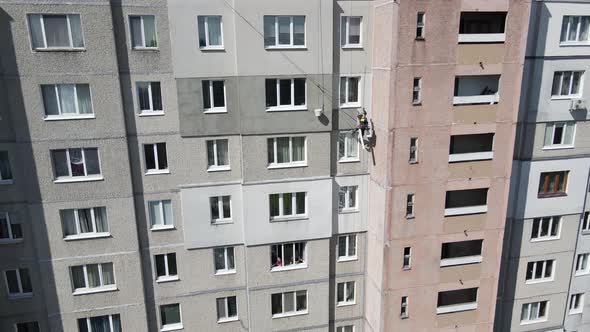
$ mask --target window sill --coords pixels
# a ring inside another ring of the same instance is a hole
[[[526,285],[537,284],[545,283],[554,281],[554,279],[552,276],[551,278],[547,278],[531,280],[525,280],[525,283]]]
[[[226,108],[211,108],[209,109],[204,109],[203,113],[206,114],[213,114],[228,113]]]
[[[568,315],[572,315],[581,314],[583,313],[583,310],[577,309],[578,310],[570,311],[569,310]]]
[[[464,265],[481,263],[482,261],[482,256],[480,255],[473,255],[475,256],[470,256],[453,258],[441,259],[440,263],[440,267],[446,267]]]
[[[227,318],[219,319],[218,318],[217,323],[221,324],[225,323],[234,322],[239,320],[239,319],[236,315],[236,317]]]
[[[150,230],[155,232],[162,231],[174,230],[175,229],[174,225],[165,225],[163,226],[152,226],[150,229]]]
[[[446,217],[451,216],[455,216],[473,214],[487,213],[487,205],[482,205],[478,206],[459,207],[455,208],[446,208],[444,212],[444,216]]]
[[[357,261],[358,259],[358,257],[356,256],[345,256],[337,258],[337,262],[346,262]]]
[[[453,154],[449,155],[449,162],[451,163],[455,162],[474,161],[489,160],[493,159],[493,151],[484,151],[486,152],[465,153],[457,154]]]
[[[204,52],[221,51],[225,51],[225,49],[223,45],[218,45],[220,46],[209,46],[199,47],[200,50]]]
[[[63,47],[50,47],[48,48],[39,48],[33,49],[33,51],[38,52],[85,52],[87,48],[83,48]]]
[[[563,197],[567,196],[567,193],[563,192],[559,192],[557,193],[538,193],[538,195],[537,197],[541,199],[544,198],[552,198]]]
[[[217,271],[213,274],[216,276],[231,275],[232,275],[237,273],[235,269],[233,270],[224,270]]]
[[[590,275],[590,271],[584,271],[580,272],[575,272],[574,276],[576,277],[581,276],[583,276]]]
[[[117,291],[118,289],[115,284],[114,286],[102,287],[87,289],[82,289],[76,290],[71,294],[75,296],[91,294],[107,292]]]
[[[359,108],[363,106],[359,103],[348,103],[344,104],[340,104],[340,109],[341,109]]]
[[[156,283],[161,283],[172,282],[179,281],[180,280],[178,276],[167,276],[165,277],[159,277],[156,279]]]
[[[358,158],[343,158],[338,160],[339,163],[355,163],[360,162],[360,159]]]
[[[82,115],[53,115],[47,116],[43,119],[46,121],[58,121],[77,120],[94,119],[96,118],[94,114],[86,114]]]
[[[8,299],[12,300],[29,299],[33,297],[33,293],[21,293],[17,294],[10,294],[8,295]]]
[[[207,172],[218,172],[227,171],[231,171],[231,167],[229,166],[211,166],[207,168]]]
[[[347,50],[360,50],[364,48],[362,44],[353,44],[349,45],[344,45],[343,44],[342,49]]]
[[[583,235],[590,235],[590,230],[582,230],[581,233]]]
[[[534,243],[536,242],[540,242],[553,241],[558,240],[561,238],[557,236],[555,237],[553,237],[539,238],[532,239],[529,241]]]
[[[411,165],[416,165],[420,163],[416,160],[410,160],[407,162]]]
[[[411,269],[411,267],[409,266],[403,266],[402,269],[402,271],[410,271]]]
[[[294,216],[292,217],[272,217],[270,218],[270,222],[283,222],[294,221],[305,220],[310,219],[306,216]]]
[[[458,35],[458,42],[461,43],[477,44],[478,43],[505,43],[505,33],[463,33]]]
[[[64,237],[64,241],[71,241],[84,240],[91,239],[104,238],[111,237],[111,234],[107,232],[106,232],[101,233],[83,234],[77,235],[73,235]]]
[[[308,310],[306,310],[302,311],[289,313],[285,313],[277,314],[272,315],[272,319],[282,318],[295,316],[304,315],[308,314]]]
[[[137,115],[141,117],[159,116],[163,116],[165,115],[164,111],[155,111],[143,110]]]
[[[574,146],[572,145],[554,145],[552,146],[545,146],[541,149],[544,150],[552,150],[569,149],[574,149]]]
[[[267,169],[275,169],[288,168],[307,167],[307,162],[302,162],[298,163],[293,163],[275,164],[271,164],[267,166]]]
[[[580,95],[567,95],[559,96],[555,95],[557,96],[551,96],[551,100],[564,100],[577,99],[583,97]]]
[[[527,325],[539,323],[546,322],[547,320],[547,318],[542,318],[544,319],[539,319],[526,321],[522,321],[521,320],[520,325]]]
[[[159,48],[157,47],[132,47],[131,49],[134,51],[142,51],[155,52],[159,52]]]
[[[0,239],[0,245],[5,245],[18,244],[23,242],[23,239],[21,238],[17,239]]]
[[[233,224],[233,220],[231,219],[216,219],[218,220],[213,220],[211,221],[211,225],[220,225],[229,224]]]
[[[11,185],[15,182],[11,179],[8,179],[4,180],[0,180],[0,185]]]
[[[356,302],[338,302],[337,305],[337,307],[344,307],[351,306],[356,304]]]
[[[271,268],[271,272],[279,272],[286,271],[303,269],[308,268],[308,267],[307,263],[301,263],[297,264],[293,264],[288,266],[274,267]]]
[[[170,174],[169,168],[164,170],[150,170],[146,171],[145,175],[147,176],[154,175],[159,175]]]
[[[183,325],[180,323],[176,324],[170,324],[166,326],[163,326],[160,330],[161,332],[165,332],[172,331],[181,330],[183,329]]]
[[[63,178],[59,178],[54,180],[54,183],[70,183],[85,182],[100,181],[104,180],[104,178],[101,174],[100,176],[83,176],[77,177]]]
[[[400,314],[400,319],[408,319],[409,317],[409,315],[405,314]]]
[[[350,209],[345,209],[339,210],[339,214],[346,214],[357,213],[360,211],[356,208],[348,208]]]
[[[410,219],[415,219],[415,215],[413,214],[409,215],[406,215],[406,219],[412,220]]]
[[[271,107],[266,109],[267,112],[282,112],[301,111],[307,111],[307,105],[302,105],[294,106],[288,105],[290,106]]]
[[[498,94],[491,94],[487,95],[483,95],[463,96],[453,96],[453,106],[467,105],[482,104],[497,104],[500,98]]]
[[[562,47],[571,47],[590,46],[590,43],[586,42],[569,42],[565,41],[567,42],[560,42],[559,46]]]
[[[436,312],[438,314],[442,314],[459,312],[472,310],[476,310],[477,308],[477,302],[473,302],[471,303],[467,303],[452,305],[437,307]]]
[[[297,46],[283,45],[280,45],[276,46],[265,46],[265,50],[271,51],[274,50],[307,50],[307,46],[305,45]]]

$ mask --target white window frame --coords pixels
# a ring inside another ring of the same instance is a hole
[[[270,245],[271,259],[271,272],[278,271],[292,270],[299,269],[308,268],[308,246],[307,242],[303,241],[298,241],[296,242],[290,242],[274,244]],[[303,243],[303,262],[299,263],[294,262],[293,264],[285,265],[285,246],[292,246],[293,257],[295,257],[295,246],[299,243]],[[281,253],[282,257],[280,257],[282,262],[282,266],[278,266],[272,267],[272,246],[281,246]]]
[[[159,142],[155,143],[148,143],[144,144],[144,164],[146,170],[144,175],[170,174],[169,165],[167,156],[168,152],[167,145],[165,142]],[[158,144],[164,144],[166,151],[166,168],[160,168],[157,147]],[[156,168],[152,169],[147,169],[147,157],[145,154],[146,150],[145,149],[146,146],[151,146],[153,155],[154,161]]]
[[[74,214],[76,230],[77,233],[74,235],[68,235],[64,236],[64,241],[73,240],[84,239],[104,237],[108,237],[111,235],[108,223],[108,216],[106,222],[107,228],[107,232],[97,232],[96,215],[96,209],[106,207],[92,207],[90,208],[83,208],[63,209],[66,210],[73,210]],[[79,212],[82,209],[90,209],[92,225],[92,231],[83,233],[81,231]],[[64,227],[63,224],[63,219],[62,222],[62,227]]]
[[[308,92],[307,77],[302,77],[280,78],[268,78],[276,81],[276,89],[275,93],[277,104],[276,106],[265,107],[267,112],[280,111],[292,111],[307,110]],[[297,79],[305,79],[305,104],[301,105],[295,105],[295,87],[294,80]],[[281,105],[280,96],[280,80],[290,80],[290,90],[291,98],[290,96],[291,103],[289,104]]]
[[[178,269],[178,261],[176,258],[176,253],[174,252],[169,252],[171,253],[155,254],[154,257],[154,270],[156,277],[156,282],[159,283],[179,280]],[[161,255],[164,256],[164,270],[165,274],[161,276],[158,276],[156,257]],[[168,259],[169,261],[169,255],[174,255],[174,257],[176,261],[177,270],[177,274],[173,275],[170,274],[169,268],[169,264]]]
[[[520,325],[525,325],[539,323],[547,321],[549,310],[550,301],[538,301],[534,302],[522,304],[520,316]],[[537,318],[531,320],[531,309],[536,302],[537,305],[537,310],[536,314]],[[540,310],[542,302],[545,302],[545,311],[543,316],[540,316]],[[525,306],[527,307],[527,318],[524,320],[522,320],[522,312]]]
[[[81,295],[85,294],[94,293],[104,292],[117,290],[116,280],[115,265],[111,262],[106,262],[102,263],[95,263],[79,265],[69,266],[70,277],[72,282],[73,295]],[[88,274],[87,265],[98,265],[98,271],[100,286],[94,287],[89,287]],[[83,268],[85,287],[78,288],[74,288],[74,281],[72,269],[76,267],[81,267]],[[113,267],[113,284],[105,285],[103,278],[103,264],[111,264]]]
[[[338,196],[339,195],[338,199],[340,202],[340,195],[344,193],[345,205],[343,208],[339,208],[339,213],[356,212],[359,210],[359,190],[358,185],[349,185],[345,186],[339,186]],[[353,191],[355,196],[354,206],[350,206],[351,199],[350,198]]]
[[[530,242],[538,242],[556,240],[560,239],[562,225],[563,221],[561,216],[551,216],[549,217],[542,217],[532,219],[533,226],[537,219],[539,223],[538,230],[536,237],[533,237],[532,231],[534,227],[531,228],[531,237]],[[542,225],[546,218],[550,218],[548,220],[549,224],[548,229],[549,231],[547,236],[541,236]],[[551,236],[551,230],[554,226],[555,220],[557,220],[558,224],[557,235],[555,236]]]
[[[582,218],[582,222],[581,231],[583,235],[586,235],[590,234],[590,211],[586,211],[583,216]]]
[[[569,298],[568,305],[568,314],[571,315],[578,314],[582,314],[584,307],[584,302],[585,294],[583,293],[578,293],[574,294],[571,294]],[[577,301],[578,306],[572,307],[572,306],[576,304]]]
[[[129,15],[129,22],[130,40],[131,50],[157,50],[159,46],[158,38],[157,19],[156,15],[144,14],[146,15]],[[144,17],[149,16],[154,16],[154,31],[156,43],[156,46],[152,47],[144,46],[146,45],[145,34],[145,28]],[[142,46],[133,46],[133,36],[132,23],[132,19],[137,17],[141,18],[140,19],[141,32],[142,42]]]
[[[21,270],[28,270],[29,275],[29,279],[31,278],[30,269],[26,268],[17,268],[13,269],[4,270],[5,284],[8,296],[9,299],[28,298],[33,296],[33,292],[23,292],[23,289],[21,277]],[[7,272],[9,272],[10,271],[16,271],[17,284],[19,289],[19,293],[10,293],[9,288]],[[31,286],[32,284],[32,280],[28,280],[31,282]]]
[[[412,247],[404,247],[402,253],[402,270],[410,270],[411,268],[411,261],[412,251]],[[410,249],[408,251],[408,254],[406,254],[406,249]],[[406,263],[407,260],[407,265]]]
[[[273,319],[294,316],[307,314],[309,305],[308,296],[308,290],[293,290],[295,291],[284,292],[271,294],[271,304],[272,302],[272,295],[279,294],[281,295],[282,305],[282,313],[273,314],[272,317]],[[306,302],[306,309],[297,311],[297,292],[305,292]],[[293,305],[294,311],[285,312],[285,293],[293,293]]]
[[[231,163],[229,153],[229,139],[216,139],[212,140],[207,140],[206,142],[206,149],[210,149],[209,148],[209,144],[207,142],[213,142],[212,147],[213,145],[214,165],[208,165],[207,171],[209,172],[222,171],[226,171],[231,170]],[[227,141],[227,165],[219,165],[218,152],[218,141],[220,141],[223,140]],[[205,152],[209,153],[209,151],[208,150]]]
[[[422,78],[420,77],[415,77],[413,78],[412,99],[412,105],[416,106],[417,105],[421,105],[422,101],[422,91],[421,93],[422,87]],[[417,93],[417,98],[414,98],[414,93]]]
[[[584,89],[585,70],[558,70],[553,73],[551,87],[551,99],[554,100],[565,99],[582,98]],[[564,74],[570,72],[570,77],[569,88],[570,90],[568,94],[561,94],[561,88],[563,84]],[[577,72],[581,73],[579,80],[579,91],[576,93],[572,93],[574,74]],[[553,84],[556,75],[561,74],[561,77],[559,81],[559,86],[558,88],[559,94],[553,96]]]
[[[44,47],[34,47],[32,41],[33,39],[32,34],[32,30],[30,34],[31,38],[31,45],[33,50],[37,51],[42,50],[42,51],[61,50],[84,50],[86,45],[82,20],[82,15],[74,13],[70,14],[52,13],[46,13],[42,14],[28,14],[28,25],[30,30],[30,15],[40,15],[40,23],[42,34],[43,39]],[[45,31],[44,16],[66,16],[68,35],[70,47],[61,47],[63,46],[55,47],[47,46],[47,37]],[[73,41],[70,17],[74,15],[80,16],[80,31],[83,45],[85,46],[77,47],[73,45]]]
[[[416,35],[415,39],[418,40],[424,40],[425,38],[425,12],[421,11],[419,11],[418,13],[417,11],[416,22]],[[418,29],[420,29],[420,33],[419,34]]]
[[[226,296],[228,297],[216,298],[216,306],[217,304],[217,300],[222,298],[225,304],[225,311],[226,317],[219,318],[217,319],[217,323],[224,323],[228,322],[237,321],[239,318],[239,313],[237,296]],[[236,306],[236,315],[234,316],[228,316],[229,314],[229,305],[228,298],[233,298],[231,297],[235,298]],[[217,313],[217,316],[219,316],[219,313]]]
[[[540,283],[553,281],[556,269],[556,259],[547,259],[549,260],[533,261],[527,262],[525,273],[525,284],[531,284]],[[532,263],[533,265],[533,270],[531,279],[526,279],[526,274],[528,271],[528,265]],[[546,277],[545,275],[547,271],[546,270],[549,261],[552,261],[552,265],[550,275]],[[542,277],[536,279],[536,272],[538,268],[540,268]]]
[[[231,246],[227,246],[229,247],[214,248],[213,251],[213,255],[214,265],[213,263],[215,273],[213,274],[217,275],[234,274],[236,273],[236,252],[235,247]],[[224,258],[224,268],[222,269],[217,269],[215,264],[216,262],[216,250],[223,250]],[[228,249],[230,249],[230,247],[233,251],[234,261],[234,266],[233,268],[229,268],[229,260]]]
[[[415,194],[413,193],[408,193],[406,197],[406,219],[414,219],[415,217]]]
[[[575,144],[576,126],[576,121],[568,121],[566,122],[554,122],[546,123],[546,126],[552,125],[551,137],[550,141],[551,141],[550,145],[544,145],[542,150],[561,149],[574,148]],[[563,132],[562,137],[562,143],[554,144],[553,142],[555,135],[555,129],[558,127],[563,127],[562,132]],[[565,138],[565,134],[567,130],[567,128],[573,126],[572,140],[573,141],[569,144],[564,143]],[[546,140],[544,137],[544,141]],[[546,130],[545,133],[546,135]]]
[[[210,209],[212,208],[211,204],[211,200],[213,199],[217,199],[217,206],[219,217],[220,218],[214,219],[213,218],[213,214],[211,210],[210,213],[211,219],[211,224],[218,224],[233,223],[232,217],[233,213],[233,211],[231,195],[222,195],[220,196],[211,196],[209,197]],[[229,201],[230,213],[229,217],[224,215],[223,206],[223,198],[228,196]]]
[[[580,40],[581,30],[581,22],[583,17],[588,17],[588,15],[564,15],[562,18],[561,32],[560,39],[560,45],[564,46],[571,45],[587,45],[590,41],[590,31],[588,34],[588,40]],[[569,19],[571,17],[578,17],[578,23],[575,28],[576,30],[576,36],[575,40],[568,40],[570,30],[572,29]],[[566,19],[568,20],[565,33],[565,40],[561,40],[561,36],[564,33],[563,28],[564,28],[563,24]]]
[[[583,254],[579,254],[576,256],[575,271],[575,276],[581,276],[590,274],[590,253],[581,253]],[[585,268],[580,269],[584,262],[585,262]]]
[[[203,109],[205,114],[227,113],[227,98],[225,80],[215,79],[208,80],[202,80],[202,82],[207,82],[208,92],[210,104],[210,108],[205,108],[205,105],[203,105]],[[214,92],[213,83],[215,82],[222,82],[223,84],[224,106],[214,106]],[[206,94],[206,90],[201,93]]]
[[[401,297],[400,310],[400,317],[401,319],[405,319],[409,317],[409,297],[407,296],[403,296]]]
[[[345,83],[344,95],[345,102],[343,103],[340,102],[342,96],[340,96],[339,101],[340,108],[357,108],[362,106],[362,77],[359,75],[345,75],[340,77],[339,85],[343,84],[341,83],[343,78]],[[354,78],[358,79],[357,93],[358,99],[357,101],[349,101],[349,91],[348,87],[351,79],[356,79]],[[342,92],[342,87],[340,87],[338,91]]]
[[[40,326],[38,321],[21,321],[23,322],[18,322],[14,324],[15,331],[17,332],[21,332],[20,328],[19,330],[19,325],[24,325],[24,328],[27,330],[24,332],[28,332],[29,330],[29,329],[28,325],[31,324],[36,327],[37,330],[40,331]],[[90,329],[89,332],[92,332]]]
[[[0,170],[0,185],[9,185],[14,183],[14,175],[12,171],[12,165],[11,165],[8,151],[4,150],[0,150],[0,152],[6,152],[6,160],[10,168],[11,174],[10,173],[10,178],[4,178],[1,172]]]
[[[305,191],[305,213],[301,214],[298,214],[297,211],[296,194],[301,192],[293,192],[289,193],[277,193],[269,194],[269,206],[270,204],[270,195],[279,195],[279,216],[269,216],[271,221],[278,221],[283,220],[298,219],[307,218],[308,206],[308,195]],[[283,206],[284,208],[283,196],[286,194],[291,194],[292,204],[292,214],[288,215],[283,215]],[[270,212],[270,207],[269,210]]]
[[[171,208],[171,222],[169,225],[164,223],[162,224],[156,224],[151,220],[152,216],[151,215],[151,211],[148,210],[148,214],[150,226],[150,230],[154,231],[161,230],[175,229],[174,222],[174,214],[172,205],[172,201],[169,199],[162,199],[158,200],[148,201],[148,209],[150,209],[150,203],[156,202],[158,206],[158,212],[160,215],[160,220],[164,221],[166,218],[164,211],[164,202],[169,201]]]
[[[307,48],[307,17],[304,15],[265,15],[265,17],[273,17],[274,19],[275,41],[275,45],[264,45],[265,49],[303,49]],[[290,44],[280,44],[279,39],[279,25],[278,21],[280,17],[290,17]],[[300,16],[304,18],[304,45],[294,45],[294,25],[293,21],[295,16]]]
[[[417,137],[410,137],[410,142],[409,155],[408,162],[411,164],[417,164],[419,160],[418,150],[419,148],[419,138]],[[412,152],[414,153],[414,157],[412,157]]]
[[[345,29],[344,31],[340,31],[341,35],[340,42],[341,40],[341,47],[344,49],[352,49],[363,48],[363,16],[354,16],[351,15],[347,16],[341,16],[341,23],[340,27],[342,27],[342,23],[344,23]],[[359,29],[359,43],[350,43],[350,18],[360,18]],[[342,44],[342,35],[344,35],[345,42],[346,43]]]
[[[115,332],[113,320],[113,316],[119,316],[119,324],[121,324],[120,320],[120,315],[118,314],[113,314],[109,315],[104,315],[88,317],[83,318],[79,318],[78,321],[83,320],[86,322],[88,332],[96,332],[92,330],[91,319],[94,318],[104,316],[108,316],[109,320],[109,325],[110,331],[107,332]]]
[[[53,158],[53,153],[56,151],[66,151],[66,159],[69,176],[55,177],[54,179],[54,183],[81,182],[92,181],[96,181],[103,180],[101,161],[100,150],[94,147],[92,148],[70,148],[49,150],[52,158],[52,162],[55,163],[55,161]],[[70,151],[76,149],[81,149],[82,160],[84,167],[85,176],[72,176],[72,172],[70,158]],[[101,173],[97,174],[89,175],[87,173],[87,167],[85,157],[85,151],[88,149],[96,149],[97,153],[97,157],[98,167]],[[56,164],[53,164],[54,169]]]
[[[0,238],[0,244],[5,244],[18,243],[23,241],[23,237],[15,238],[13,233],[12,226],[13,225],[21,225],[21,235],[22,233],[22,224],[11,219],[10,215],[8,212],[0,211],[0,217],[4,218],[0,219],[0,223],[4,222],[6,223],[6,227],[8,231],[8,237],[6,238]]]
[[[347,332],[347,329],[351,329],[348,331],[353,332],[355,332],[355,328],[354,325],[346,325],[342,326],[338,326],[336,329],[336,332]]]
[[[337,307],[348,306],[357,304],[356,303],[356,294],[357,288],[356,281],[344,281],[346,282],[341,282],[337,283],[336,290]],[[350,286],[351,283],[353,288],[353,296],[352,300],[347,300],[346,297],[347,292],[348,294],[348,289]],[[338,301],[339,295],[339,289],[340,289],[339,285],[340,285],[343,284],[343,290],[344,294],[341,294],[344,296],[342,296],[344,300],[342,301]]]
[[[340,246],[340,240],[341,238],[345,238],[345,249],[346,255],[344,256],[340,256],[340,248],[338,248],[337,255],[337,260],[338,262],[342,262],[353,261],[358,259],[357,252],[358,254],[358,235],[356,234],[349,234],[345,235],[340,235],[338,238],[338,246]],[[354,237],[355,250],[354,255],[349,255],[349,250],[352,242],[351,238]]]
[[[338,155],[339,159],[338,160],[339,163],[356,162],[360,162],[360,145],[356,134],[349,135],[349,132],[338,132],[339,138],[337,143]],[[349,144],[356,144],[356,157],[347,155]],[[344,155],[340,157],[340,147],[341,141],[345,142],[344,143]],[[340,137],[344,137],[343,139]]]
[[[197,18],[197,29],[199,29],[198,18],[201,17],[203,18],[203,23],[205,39],[205,46],[201,46],[199,42],[199,48],[204,51],[209,50],[224,50],[224,38],[223,19],[222,15],[199,15]],[[220,37],[221,45],[211,45],[209,41],[210,36],[209,35],[209,21],[208,23],[210,17],[219,17],[220,21]]]
[[[52,86],[54,89],[57,103],[58,115],[48,115],[45,106],[45,100],[41,91],[41,94],[43,99],[44,109],[44,120],[48,121],[55,120],[82,119],[95,119],[92,91],[88,83],[59,83],[57,84],[41,84],[41,90],[45,86]],[[74,88],[74,101],[76,113],[74,114],[63,114],[61,108],[61,96],[59,92],[59,87],[66,85],[72,85]],[[88,86],[90,100],[91,110],[93,112],[86,114],[80,112],[78,100],[78,87],[82,85]]]
[[[298,167],[302,167],[307,166],[307,136],[274,136],[276,137],[268,137],[267,140],[272,138],[273,142],[273,162],[268,164],[267,169],[279,168]],[[289,162],[279,163],[277,162],[278,158],[278,148],[277,144],[278,138],[283,138],[285,137],[289,138]],[[293,144],[293,138],[298,138],[303,137],[304,141],[304,160],[300,161],[293,161],[293,155],[294,151]]]
[[[164,100],[162,94],[162,83],[159,81],[136,81],[136,91],[137,95],[139,112],[139,116],[155,116],[164,115]],[[152,87],[152,83],[160,83],[160,97],[162,105],[162,110],[155,110],[154,105]],[[141,104],[139,100],[140,96],[140,85],[147,85],[148,91],[149,100],[150,108],[148,109],[141,109]]]
[[[167,304],[162,304],[158,306],[158,316],[160,316],[160,331],[163,332],[179,330],[183,329],[181,304],[179,303],[169,303]],[[180,321],[177,323],[170,324],[164,325],[162,321],[161,312],[161,307],[166,306],[171,306],[174,305],[178,307]]]

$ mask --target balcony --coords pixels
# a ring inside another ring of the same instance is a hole
[[[494,133],[486,133],[484,134],[460,135],[455,135],[451,136],[449,156],[449,162],[453,163],[456,162],[486,160],[493,158],[493,145]]]
[[[472,214],[487,213],[487,200],[488,188],[482,188],[480,189],[473,189],[449,191],[446,192],[445,211],[445,216],[454,216]]]
[[[473,76],[459,76],[455,78],[455,88],[454,92],[453,105],[468,105],[491,104],[495,104],[499,102],[499,89],[500,75],[477,75]]]
[[[503,43],[505,40],[505,32],[506,12],[461,12],[460,25],[458,40],[459,43]]]
[[[443,291],[438,293],[438,298],[436,314],[443,314],[477,309],[477,298],[478,288],[469,288],[467,289],[453,290],[447,291]]]
[[[482,263],[482,248],[483,240],[470,240],[468,241],[464,241],[444,243],[442,244],[440,266],[443,267]]]

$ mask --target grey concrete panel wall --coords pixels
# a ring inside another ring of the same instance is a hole
[[[335,63],[338,67],[340,74],[353,74],[371,72],[372,59],[373,27],[372,22],[374,1],[352,0],[341,0],[334,3],[334,27],[334,45]],[[362,48],[358,49],[346,49],[341,47],[341,20],[342,16],[362,16],[361,29],[361,40]],[[367,83],[372,81],[368,79]],[[371,99],[365,99],[367,102]]]
[[[566,304],[566,297],[561,294],[557,294],[553,295],[536,296],[518,300],[510,303],[508,307],[504,309],[512,313],[511,320],[504,320],[499,327],[500,331],[512,331],[516,332],[527,331],[551,330],[560,326],[563,321],[563,315]],[[520,324],[522,305],[526,303],[538,302],[539,301],[549,301],[549,306],[547,314],[547,320],[543,322],[530,324]]]
[[[353,175],[368,174],[368,164],[373,162],[373,158],[370,152],[365,150],[359,142],[359,162],[339,161],[338,159],[339,155],[338,148],[338,137],[339,133],[348,133],[351,131],[334,131],[332,134],[332,146],[331,150],[332,160],[334,160],[335,171],[335,175],[344,176],[349,175]]]
[[[139,235],[139,242],[143,249],[154,246],[171,245],[178,244],[183,242],[184,227],[183,218],[180,195],[178,192],[157,192],[155,193],[148,193],[135,196],[138,210],[136,212],[137,228]],[[149,208],[149,201],[170,200],[172,205],[172,210],[173,228],[169,229],[151,229],[151,224]]]
[[[528,123],[523,125],[526,127],[521,130],[522,135],[524,135],[524,139],[527,143],[522,146],[523,149],[519,156],[523,159],[542,159],[549,158],[553,159],[558,158],[573,158],[590,154],[590,121],[576,121],[575,134],[573,144],[574,148],[554,149],[543,149],[544,143],[546,123]],[[560,121],[573,121],[576,119],[564,119]]]
[[[342,276],[364,274],[366,268],[367,246],[366,232],[362,232],[358,233],[354,233],[357,239],[357,260],[338,261],[338,236],[336,235],[332,238],[330,251],[333,262],[334,268],[333,270],[334,276]]]
[[[334,280],[334,286],[336,290],[337,284],[342,282],[346,282],[355,281],[355,300],[354,304],[350,305],[337,305],[337,295],[335,290],[331,305],[331,310],[334,310],[334,319],[338,320],[355,317],[359,317],[363,316],[364,312],[364,300],[365,296],[364,291],[364,276],[360,275],[354,276],[346,276],[336,277]]]
[[[333,230],[334,234],[358,232],[366,231],[367,227],[368,191],[368,176],[340,176],[334,178],[333,199],[333,210],[332,214],[337,217],[337,223],[335,223]],[[338,189],[343,186],[357,186],[357,200],[358,210],[349,212],[338,212]]]
[[[23,161],[28,161],[28,158],[25,158],[21,152],[30,150],[30,146],[25,144],[20,144],[4,142],[0,142],[0,151],[6,151],[8,154],[9,161],[13,178],[12,184],[6,184],[0,185],[0,202],[7,203],[13,202],[15,203],[19,203],[24,201],[27,193],[26,188],[30,179],[27,173],[23,167],[21,167]]]
[[[98,316],[119,314],[120,316],[122,330],[139,331],[148,331],[148,326],[146,322],[145,307],[142,303],[133,303],[131,304],[117,305],[104,308],[95,308],[91,311],[86,310],[81,308],[73,312],[67,313],[50,317],[47,331],[55,332],[62,331],[78,331],[77,319],[82,318],[94,317]],[[41,331],[45,332],[42,327]]]
[[[45,280],[42,278],[40,269],[36,261],[22,261],[16,260],[8,261],[4,260],[1,269],[1,276],[2,283],[0,289],[0,306],[2,308],[2,319],[5,319],[13,315],[28,313],[43,312],[45,306],[44,297]],[[29,298],[15,299],[9,299],[8,294],[8,290],[6,286],[5,270],[12,270],[19,268],[25,268],[29,270],[33,296]]]
[[[219,79],[224,81],[226,97],[226,105],[227,113],[204,113],[203,106],[203,101],[202,80],[189,78],[183,79],[177,79],[178,93],[178,104],[180,116],[180,131],[182,136],[226,135],[240,133],[240,111],[243,107],[247,109],[248,105],[240,103],[239,95],[238,79],[235,77],[207,77],[208,80]]]

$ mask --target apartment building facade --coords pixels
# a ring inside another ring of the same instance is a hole
[[[376,165],[370,167],[367,271],[365,307],[366,315],[365,331],[493,330],[493,324],[511,167],[530,2],[524,1],[375,1],[374,30],[381,31],[379,43],[374,42],[372,113],[378,143],[375,148]]]
[[[590,3],[586,1],[535,1],[532,6],[519,117],[517,148],[514,157],[512,181],[503,258],[503,280],[498,297],[497,331],[587,331],[590,327],[590,310],[588,298],[590,289],[590,271],[588,265],[590,242],[587,199],[590,162],[588,155],[588,129],[587,98],[589,94],[587,80],[590,50],[588,46],[588,23],[590,12]]]
[[[0,291],[0,331],[241,331],[363,331],[369,155],[352,134],[359,112],[370,112],[373,1],[225,1],[149,0],[44,1],[1,1],[0,7],[3,47],[1,52],[0,133],[0,255],[3,284]]]

